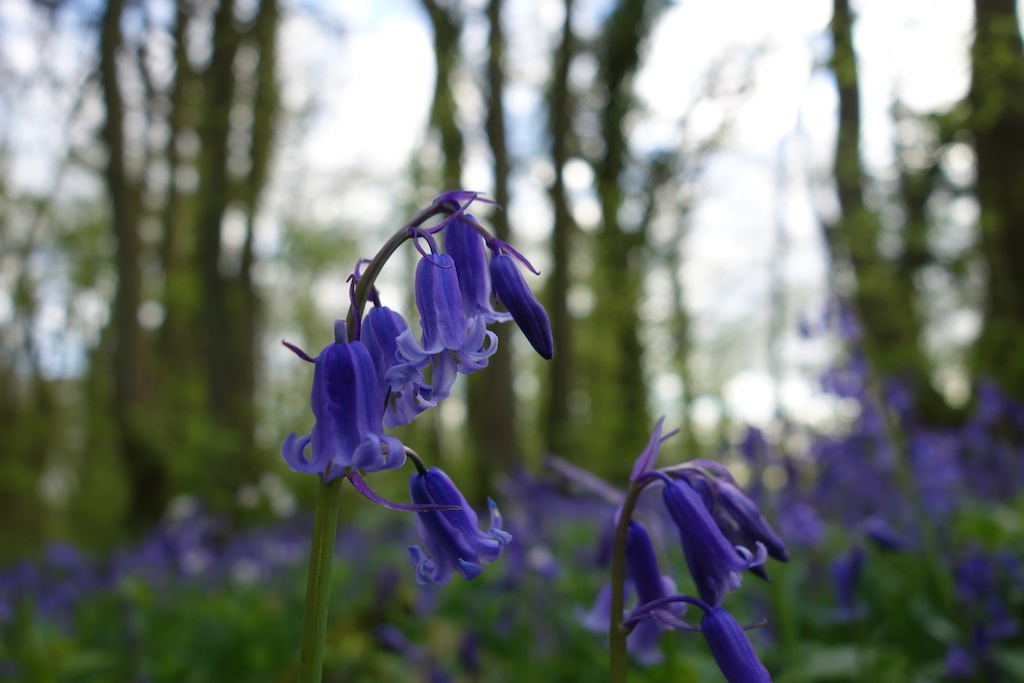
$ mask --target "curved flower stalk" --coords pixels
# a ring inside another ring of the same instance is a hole
[[[426,469],[419,457],[383,429],[406,424],[450,395],[457,376],[483,369],[497,349],[497,337],[486,325],[514,317],[543,356],[550,359],[553,348],[548,324],[546,344],[536,344],[538,321],[548,318],[523,283],[510,291],[503,273],[492,287],[493,268],[488,267],[485,246],[500,243],[465,212],[478,193],[458,191],[443,194],[394,234],[372,259],[360,260],[350,280],[351,307],[345,320],[335,325],[335,340],[314,357],[285,342],[299,357],[315,365],[310,402],[316,423],[308,435],[289,434],[282,445],[282,457],[292,470],[321,477],[314,526],[298,677],[299,682],[320,681],[334,540],[340,503],[340,483],[347,478],[362,495],[389,509],[415,512],[426,550],[411,548],[418,582],[447,583],[456,573],[468,580],[480,574],[484,565],[497,559],[512,537],[502,529],[496,506],[491,503],[492,525],[488,533],[480,531],[475,513],[449,478],[437,468]],[[422,255],[415,274],[415,301],[421,317],[422,335],[417,341],[402,315],[382,305],[373,284],[390,257],[408,239],[427,243],[429,251],[416,244]],[[360,475],[399,468],[409,457],[418,469],[409,485],[413,503],[388,502],[373,491]],[[496,312],[490,302],[493,293],[512,301],[510,315]],[[446,231],[447,253],[440,253],[434,235]],[[435,225],[424,227],[428,218],[444,215]],[[523,310],[528,310],[534,322],[524,326]],[[517,252],[500,242],[504,254]],[[364,308],[370,299],[375,306],[364,315]],[[429,381],[422,372],[430,365]]]

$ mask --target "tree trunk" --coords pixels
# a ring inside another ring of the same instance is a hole
[[[118,281],[114,299],[113,333],[114,414],[119,435],[119,445],[130,486],[129,527],[138,532],[146,528],[162,514],[169,493],[166,468],[145,432],[146,418],[144,411],[147,381],[143,359],[143,334],[137,316],[141,300],[140,240],[138,230],[140,212],[139,189],[125,165],[124,104],[119,85],[116,62],[123,43],[120,25],[125,0],[110,0],[103,18],[100,46],[100,68],[102,91],[106,114],[102,135],[108,151],[105,174],[111,201],[111,222],[117,246],[116,262]]]
[[[975,39],[972,51],[973,75],[968,97],[971,108],[969,123],[974,135],[977,160],[977,195],[981,209],[980,249],[988,268],[988,286],[983,308],[984,322],[973,352],[974,366],[979,375],[995,379],[1007,393],[1017,399],[1024,399],[1024,355],[1021,351],[1024,334],[1024,194],[1021,190],[1024,185],[1024,51],[1017,21],[1015,0],[975,0]]]
[[[852,37],[852,19],[847,0],[834,0],[834,13],[831,27],[835,46],[830,65],[836,77],[839,99],[839,128],[837,136],[834,173],[841,214],[834,223],[824,226],[834,269],[849,267],[856,277],[856,288],[850,297],[861,327],[863,348],[874,370],[883,378],[901,377],[911,380],[922,396],[934,395],[930,387],[930,369],[918,342],[922,321],[914,302],[914,291],[900,279],[900,264],[889,261],[879,250],[880,219],[864,202],[863,172],[860,157],[860,111],[858,75]],[[912,233],[918,226],[908,226],[906,237],[917,238]]]
[[[641,447],[649,436],[650,422],[647,411],[647,394],[642,362],[643,349],[639,336],[640,321],[638,312],[643,292],[643,261],[646,236],[643,224],[625,228],[618,217],[624,197],[624,175],[630,160],[625,126],[627,115],[635,106],[630,83],[640,63],[640,48],[651,22],[652,8],[643,0],[626,0],[617,7],[606,22],[604,40],[600,54],[600,74],[608,99],[599,116],[605,150],[595,167],[597,187],[602,211],[602,229],[596,240],[596,269],[593,284],[597,302],[590,321],[591,333],[598,342],[594,362],[590,366],[591,435],[600,441],[592,444],[596,450],[623,449],[629,452]],[[628,459],[616,464],[623,471],[628,469]]]
[[[433,0],[422,0],[431,20],[434,31],[434,46],[437,76],[430,120],[431,125],[435,127],[440,135],[444,161],[443,189],[457,189],[461,186],[462,157],[464,146],[463,135],[456,118],[456,105],[450,83],[450,77],[460,58],[458,42],[460,33],[459,26],[448,10]]]
[[[573,0],[564,0],[565,14],[561,40],[555,58],[552,81],[549,96],[549,130],[554,177],[551,192],[554,215],[551,249],[552,258],[547,293],[547,303],[556,349],[555,355],[549,362],[549,383],[544,435],[546,452],[557,454],[569,454],[571,449],[569,397],[573,384],[573,361],[575,354],[573,335],[573,323],[568,307],[568,295],[570,284],[570,255],[576,227],[570,208],[564,180],[564,168],[568,160],[572,133],[571,118],[573,109],[569,93],[569,69],[575,50],[575,40],[572,29]]]

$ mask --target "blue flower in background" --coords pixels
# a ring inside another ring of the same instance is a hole
[[[491,527],[487,533],[480,531],[478,517],[451,479],[440,469],[433,467],[427,471],[414,473],[410,479],[410,492],[414,504],[457,505],[461,509],[439,511],[417,512],[417,525],[427,553],[416,545],[409,548],[418,583],[447,584],[456,572],[466,580],[471,580],[483,572],[482,566],[497,559],[512,537],[502,530],[502,520],[494,502],[490,500]]]
[[[715,607],[719,606],[725,594],[741,585],[741,572],[763,563],[767,556],[767,549],[759,540],[756,544],[756,554],[742,546],[734,545],[725,537],[711,513],[703,497],[685,479],[670,479],[666,477],[667,481],[663,491],[663,500],[679,531],[686,560],[692,577],[703,600]]]
[[[638,607],[676,594],[676,585],[672,578],[661,574],[652,542],[645,526],[638,521],[630,521],[627,531],[626,557],[627,579],[632,582],[638,596]],[[627,642],[630,652],[638,662],[646,666],[656,664],[664,658],[659,646],[661,633],[665,630],[679,625],[681,616],[685,611],[685,604],[671,603],[652,611],[652,618],[639,621],[630,634]],[[603,626],[606,630],[608,622],[606,618]]]
[[[371,472],[400,467],[405,461],[405,448],[397,438],[383,433],[384,396],[379,382],[377,369],[367,347],[359,341],[347,341],[344,322],[338,321],[335,332],[335,342],[326,346],[315,359],[296,347],[288,345],[300,357],[315,364],[311,405],[316,421],[310,435],[297,437],[292,432],[282,444],[282,454],[289,467],[295,471],[324,475],[331,468],[328,478],[344,475],[345,468],[353,467]],[[311,446],[311,458],[305,455],[306,446]]]
[[[727,610],[719,607],[707,610],[701,620],[701,628],[719,668],[729,683],[770,683],[771,679],[770,674],[758,658],[744,630]]]
[[[865,555],[863,548],[859,545],[855,545],[846,552],[836,558],[832,564],[832,574],[839,605],[838,619],[842,621],[850,621],[858,617],[862,610],[857,606],[856,593],[863,570]]]
[[[789,553],[784,543],[764,518],[758,506],[738,488],[729,482],[714,478],[710,484],[713,489],[714,499],[718,504],[721,514],[715,516],[721,527],[734,525],[742,539],[755,545],[759,542],[764,544],[770,557],[782,562],[788,561]]]
[[[656,555],[650,536],[644,524],[636,521],[630,521],[627,530],[626,561],[628,578],[634,583],[641,605],[675,594],[676,590],[675,582],[671,578],[660,573]]]

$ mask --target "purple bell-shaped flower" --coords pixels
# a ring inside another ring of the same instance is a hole
[[[296,347],[288,345],[299,357],[316,364],[311,394],[311,405],[316,421],[309,435],[296,438],[294,433],[287,437],[282,447],[282,455],[292,470],[324,475],[330,467],[329,479],[341,475],[350,467],[372,472],[400,467],[405,461],[405,448],[397,438],[383,433],[384,400],[376,369],[369,351],[360,341],[348,341],[344,322],[338,320],[335,331],[335,342],[326,346],[316,358],[312,358]],[[307,458],[305,452],[307,446],[311,446],[311,457]]]
[[[489,501],[491,516],[491,527],[488,533],[480,531],[478,517],[451,479],[440,469],[433,467],[424,473],[414,473],[410,479],[410,490],[412,501],[417,504],[456,505],[461,509],[455,510],[417,512],[417,524],[427,552],[415,545],[409,548],[418,583],[447,584],[456,572],[466,580],[471,580],[483,572],[482,565],[495,561],[512,538],[507,532],[501,530],[501,517],[493,501]]]

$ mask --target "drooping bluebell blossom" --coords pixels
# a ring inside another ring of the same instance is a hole
[[[638,521],[630,521],[627,530],[626,558],[627,580],[631,582],[638,596],[637,607],[677,594],[676,585],[672,578],[661,574],[652,542],[645,526]],[[665,607],[652,611],[652,618],[638,622],[628,637],[627,643],[630,652],[639,663],[646,666],[658,663],[663,657],[659,647],[660,635],[665,629],[677,626],[681,615],[685,612],[685,604],[671,603]]]
[[[861,527],[865,535],[880,549],[889,551],[898,552],[907,548],[909,544],[907,538],[893,527],[887,520],[878,516],[872,516],[862,522]]]
[[[397,339],[400,356],[421,370],[434,363],[431,378],[431,400],[436,402],[448,397],[458,373],[467,374],[486,367],[489,358],[497,349],[497,336],[487,329],[485,320],[480,315],[466,319],[458,275],[451,255],[430,253],[424,255],[417,266],[415,282],[416,304],[421,316],[422,336],[418,344],[410,331],[403,332]]]
[[[383,421],[386,428],[410,423],[424,411],[436,405],[431,390],[419,368],[414,364],[404,359],[399,352],[398,338],[410,329],[404,318],[398,313],[386,307],[374,307],[368,312],[363,321],[361,340],[369,350],[377,370],[379,383],[384,388],[386,410]]]
[[[585,610],[577,606],[576,618],[580,625],[590,632],[607,634],[611,616],[612,596],[612,583],[608,580],[600,588],[589,610]],[[624,598],[628,599],[630,586],[627,582],[624,592]]]
[[[530,343],[543,358],[552,359],[554,351],[554,346],[550,322],[546,311],[527,284],[514,259],[506,253],[495,250],[490,261],[490,270],[494,291],[498,298],[507,309]]]
[[[384,398],[377,371],[369,351],[360,341],[348,341],[343,321],[336,323],[335,342],[326,346],[316,358],[311,358],[299,349],[290,346],[301,358],[316,363],[311,394],[311,405],[316,421],[309,435],[296,438],[294,432],[287,437],[282,446],[282,454],[289,467],[295,471],[324,475],[330,467],[329,479],[343,475],[347,467],[372,472],[400,467],[405,461],[405,449],[398,438],[383,433]],[[306,446],[311,446],[311,458],[305,456]]]
[[[491,299],[493,292],[486,248],[483,236],[478,232],[465,220],[456,218],[444,228],[445,251],[453,259],[457,273],[465,315],[469,319],[480,316],[485,323],[505,322],[512,319],[511,314],[494,310]],[[473,220],[472,216],[467,214],[466,219]]]
[[[634,582],[641,605],[676,593],[675,582],[669,577],[663,576],[660,572],[654,548],[645,525],[635,520],[630,520],[627,530],[626,558],[627,578]]]
[[[753,566],[762,564],[767,556],[767,550],[762,542],[756,542],[756,554],[742,546],[734,545],[727,539],[712,516],[704,499],[685,479],[675,478],[667,481],[663,489],[663,500],[679,531],[688,567],[702,599],[714,607],[720,606],[725,593],[739,587],[741,583],[741,572]]]
[[[417,504],[456,505],[461,509],[439,511],[417,512],[417,525],[427,552],[414,545],[409,548],[418,583],[447,584],[456,572],[466,580],[470,580],[482,573],[484,564],[495,561],[512,537],[502,530],[501,517],[494,502],[489,500],[491,527],[487,533],[480,531],[477,515],[451,480],[442,470],[432,466],[426,473],[415,472],[410,479],[410,490],[412,501]]]
[[[771,676],[759,659],[743,629],[728,611],[719,606],[706,611],[701,620],[701,628],[719,668],[729,683],[770,683]]]
[[[721,510],[737,527],[742,537],[755,543],[760,542],[764,544],[770,557],[782,562],[788,561],[789,555],[784,543],[764,518],[758,506],[737,487],[730,483],[716,478],[712,482],[715,499]]]
[[[822,543],[828,529],[813,506],[805,502],[797,500],[783,505],[777,511],[780,529],[783,536],[798,547],[814,547]]]
[[[415,297],[423,331],[421,340],[424,353],[435,354],[447,349],[459,350],[465,342],[467,323],[457,271],[451,255],[430,253],[423,256],[416,268],[415,283]]]
[[[855,545],[834,560],[831,567],[834,584],[839,606],[837,617],[840,621],[851,621],[858,617],[862,609],[857,605],[856,598],[857,589],[863,570],[865,555],[863,548],[859,545]]]

